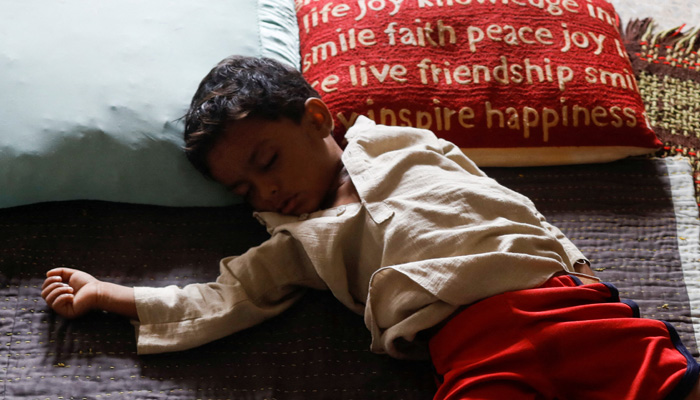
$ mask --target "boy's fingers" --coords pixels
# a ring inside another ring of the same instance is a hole
[[[58,267],[60,268],[55,268],[50,270],[46,272],[47,277],[55,276],[59,276],[61,275],[64,268],[62,267]]]
[[[47,303],[48,304],[53,307],[56,307],[56,300],[63,295],[68,295],[73,296],[73,288],[66,285],[59,284],[56,286],[51,288],[47,288],[45,297],[44,298]],[[42,296],[44,293],[42,291]]]
[[[45,299],[47,299],[48,295],[53,291],[59,288],[69,287],[69,286],[59,281],[57,282],[53,282],[48,285],[44,285],[46,286],[42,289],[41,296]]]
[[[52,306],[54,309],[58,309],[66,304],[69,304],[73,299],[73,294],[64,293],[56,298]]]
[[[59,276],[49,276],[44,282],[42,288],[42,292],[43,294],[43,290],[47,288],[50,285],[57,282],[62,282],[62,278]]]
[[[62,275],[65,273],[69,273],[73,270],[72,269],[65,267],[57,267],[47,271],[47,276],[51,276]]]
[[[47,277],[57,276],[61,277],[64,281],[68,281],[70,278],[77,270],[71,268],[63,267],[59,267],[50,270],[46,272]]]

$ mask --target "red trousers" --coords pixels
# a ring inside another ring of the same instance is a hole
[[[698,378],[700,367],[682,344],[674,328],[663,321],[638,318],[637,305],[620,302],[617,290],[614,286],[602,283],[584,285],[574,276],[557,276],[538,288],[505,293],[475,303],[454,316],[430,340],[430,351],[433,363],[442,382],[434,399],[481,399],[514,400],[526,399],[597,400],[644,399],[683,399],[690,391]]]

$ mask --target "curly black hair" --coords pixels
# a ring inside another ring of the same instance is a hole
[[[185,153],[192,164],[206,176],[211,177],[207,159],[208,154],[225,130],[227,123],[247,117],[251,117],[274,121],[284,117],[300,124],[303,115],[306,99],[313,97],[320,98],[319,94],[304,78],[298,70],[272,59],[241,56],[231,56],[218,63],[202,80],[193,98],[185,118]]]

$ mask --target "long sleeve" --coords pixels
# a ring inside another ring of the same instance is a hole
[[[323,282],[317,276],[304,252],[300,251],[296,240],[285,234],[277,234],[261,245],[251,249],[241,256],[225,258],[220,263],[220,274],[216,282],[188,285],[184,287],[170,286],[162,288],[135,287],[135,296],[140,322],[135,322],[137,339],[138,353],[145,354],[184,350],[212,341],[257,324],[286,310],[303,294],[305,287],[324,288]]]

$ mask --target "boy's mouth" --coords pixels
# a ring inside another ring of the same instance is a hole
[[[297,205],[297,201],[298,195],[292,195],[284,201],[282,202],[278,208],[278,212],[285,215],[291,215]]]

